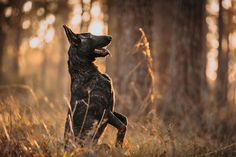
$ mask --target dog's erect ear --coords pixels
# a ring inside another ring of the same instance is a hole
[[[72,30],[65,25],[63,25],[63,27],[67,36],[68,40],[70,43],[71,44],[75,45],[79,45],[81,43],[81,39],[77,37],[77,35],[76,34],[72,32]]]

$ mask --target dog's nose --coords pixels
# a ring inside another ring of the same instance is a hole
[[[108,40],[111,41],[112,40],[112,36],[107,36]]]

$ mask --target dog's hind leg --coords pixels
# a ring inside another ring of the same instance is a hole
[[[127,117],[122,114],[117,112],[113,112],[114,115],[118,118],[119,118],[120,122],[121,120],[127,127],[128,121]]]
[[[116,147],[121,146],[122,148],[123,141],[125,136],[126,130],[126,124],[119,119],[113,112],[109,111],[108,116],[108,123],[112,125],[113,126],[118,129],[117,137],[116,142]],[[122,117],[124,117],[123,115]],[[127,120],[126,121],[127,123]]]

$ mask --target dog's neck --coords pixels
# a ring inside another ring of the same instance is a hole
[[[75,63],[74,61],[69,59],[68,62],[68,64],[69,72],[72,78],[77,79],[82,79],[88,77],[86,76],[91,76],[91,74],[98,72],[99,72],[97,66],[91,61],[86,61],[81,59],[77,59]]]

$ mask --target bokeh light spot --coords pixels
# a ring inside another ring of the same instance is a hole
[[[29,28],[31,24],[30,20],[25,20],[24,22],[23,20],[22,27],[22,28],[26,30],[27,29]]]
[[[53,14],[49,14],[48,16],[47,14],[46,20],[48,24],[53,24],[54,23],[56,19],[54,15]]]
[[[83,1],[84,4],[88,4],[92,1],[90,0],[83,0]]]
[[[54,28],[49,28],[46,33],[45,37],[45,41],[48,43],[52,41],[54,37],[55,32]]]
[[[40,39],[37,37],[35,37],[31,39],[29,44],[31,48],[35,48],[39,46],[40,42]]]
[[[23,6],[23,11],[25,12],[29,12],[32,8],[32,1],[27,1]]]
[[[94,17],[99,17],[100,13],[101,15],[101,10],[100,6],[98,2],[94,2],[91,9],[91,15]]]
[[[71,24],[75,26],[76,25],[80,23],[81,22],[81,18],[80,14],[73,16],[71,22]]]
[[[84,12],[82,16],[83,21],[88,22],[90,18],[90,14],[88,12]]]
[[[6,8],[4,14],[5,12],[5,17],[10,17],[12,14],[12,7],[8,7]]]
[[[45,13],[45,9],[44,8],[40,8],[38,9],[36,14],[38,15],[36,16],[41,16]]]
[[[91,32],[92,34],[99,35],[103,34],[104,26],[103,22],[99,20],[94,20],[94,22],[93,20],[89,26],[89,30],[88,28],[89,32]]]

